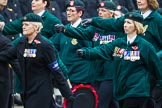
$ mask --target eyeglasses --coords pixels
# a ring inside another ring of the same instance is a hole
[[[109,10],[105,9],[97,9],[98,13],[99,11],[103,12],[107,12]]]
[[[96,10],[99,12],[99,11],[104,13],[106,12],[109,12],[114,13],[114,11],[107,9],[100,8]]]
[[[70,9],[66,9],[66,12],[73,12],[71,13],[76,12],[78,11],[76,10]]]

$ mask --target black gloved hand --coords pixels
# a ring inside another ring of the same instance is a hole
[[[81,25],[85,27],[91,25],[92,21],[92,18],[86,18],[88,19],[84,19],[81,21]]]
[[[73,96],[70,96],[67,100],[71,102],[73,102],[75,100],[75,96],[71,95]]]
[[[162,89],[161,89],[156,86],[156,88],[155,86],[153,90],[152,91],[152,96],[156,101],[160,101],[158,100],[162,99]]]
[[[62,32],[66,31],[65,30],[65,26],[62,24],[56,24],[55,26],[54,24],[54,29],[57,33]]]
[[[78,57],[82,57],[83,55],[83,50],[82,49],[78,49],[76,52],[76,53]]]

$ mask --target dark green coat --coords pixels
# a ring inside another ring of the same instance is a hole
[[[127,38],[121,38],[114,41],[108,44],[100,46],[93,48],[85,48],[83,49],[84,53],[84,58],[93,59],[101,59],[108,60],[113,58],[115,61],[115,70],[113,75],[114,91],[114,95],[116,99],[121,100],[125,99],[129,97],[149,97],[150,95],[150,88],[149,77],[151,72],[155,77],[156,77],[158,82],[157,87],[158,85],[161,89],[162,87],[162,75],[161,71],[162,69],[161,64],[162,66],[160,59],[158,58],[154,49],[150,43],[143,39],[139,36],[137,36],[134,42],[129,45],[127,45]]]
[[[60,56],[64,64],[66,65],[69,72],[68,71],[68,76],[71,82],[74,83],[90,83],[94,80],[93,75],[95,73],[93,68],[93,60],[88,60],[80,58],[76,55],[76,50],[81,48],[84,47],[92,47],[92,42],[84,40],[81,40],[73,38],[68,37],[61,33],[60,34],[51,38],[51,40],[54,44],[54,45],[59,52],[60,54]],[[68,28],[69,26],[70,28],[70,24],[65,26]],[[81,25],[80,25],[77,27],[81,27]]]
[[[162,50],[162,29],[161,31],[162,25],[162,16],[156,11],[152,11],[150,15],[145,19],[144,18],[143,24],[144,26],[148,25],[148,29],[147,27],[145,34],[142,37],[151,43],[155,48],[157,52],[161,50]],[[92,21],[92,25],[96,27],[98,27],[105,30],[110,31],[120,32],[124,32],[123,26],[124,24],[124,17],[117,19],[110,18],[108,19],[103,19],[98,17],[94,17]]]
[[[119,33],[112,32],[108,32],[100,29],[98,29],[92,26],[90,26],[85,29],[86,28],[80,28],[66,27],[66,30],[64,34],[67,36],[72,37],[83,40],[88,40],[92,42],[93,43],[93,47],[101,45],[111,42],[111,41],[120,37],[122,37],[126,35],[123,33],[119,34]],[[106,61],[100,60],[96,60],[95,65],[93,68],[96,70],[96,76],[95,80],[99,81],[110,80],[112,79],[112,74],[114,70],[113,60]],[[105,40],[105,43],[104,42]]]

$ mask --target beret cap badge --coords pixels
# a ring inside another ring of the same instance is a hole
[[[24,18],[23,16],[23,20],[27,20],[27,19],[26,15]]]
[[[104,6],[104,2],[100,2],[100,6],[103,7]]]
[[[120,4],[119,6],[118,4],[117,9],[120,10],[121,8]]]
[[[70,6],[74,6],[74,1],[70,1]]]
[[[132,14],[130,14],[129,16],[131,19],[132,15]]]

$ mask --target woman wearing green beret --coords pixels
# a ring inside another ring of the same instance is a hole
[[[53,26],[56,24],[60,24],[61,22],[58,18],[50,13],[47,9],[48,8],[50,4],[50,0],[31,0],[31,8],[33,12],[34,13],[38,15],[42,18],[43,22],[43,27],[41,31],[41,35],[42,35],[48,38],[52,37],[55,33],[53,30]],[[6,23],[4,27],[2,31],[3,35],[7,36],[8,35],[12,35],[22,33],[22,23],[23,17],[18,19],[17,19],[9,23]],[[55,51],[57,59],[59,63],[59,65],[62,70],[62,71],[67,79],[68,79],[67,73],[68,71],[66,67],[63,63],[59,56],[58,52],[55,48],[54,52]],[[20,84],[19,79],[16,79],[16,92],[21,94],[20,90],[21,91],[22,91],[21,88],[21,82]],[[2,29],[1,27],[3,27],[2,25],[4,25],[3,23],[0,23],[0,27]],[[16,40],[12,43],[17,43],[17,40]],[[54,87],[56,86],[54,81],[53,83]]]
[[[51,38],[50,39],[59,52],[61,58],[65,65],[67,66],[69,79],[73,87],[79,84],[91,84],[94,80],[94,69],[90,69],[93,65],[93,61],[80,59],[80,58],[75,55],[74,54],[78,48],[87,47],[92,47],[92,42],[85,40],[81,40],[74,38],[72,38],[68,37],[61,33],[58,34],[60,35],[54,36]],[[77,28],[83,28],[80,23],[82,21],[82,17],[84,14],[84,7],[85,7],[84,3],[80,0],[75,0],[73,1],[69,1],[66,6],[66,9],[67,19],[70,23],[65,26],[68,28],[72,27]]]
[[[63,96],[68,99],[71,99],[72,93],[69,87],[67,82],[62,73],[57,61],[56,56],[54,52],[54,48],[51,42],[40,34],[40,32],[43,26],[42,27],[43,22],[40,16],[37,15],[33,13],[28,13],[24,18],[22,22],[23,27],[22,28],[23,32],[23,36],[19,39],[17,44],[8,50],[4,51],[0,53],[0,61],[9,61],[16,58],[19,60],[22,73],[21,80],[22,78],[22,82],[24,97],[24,103],[23,103],[25,108],[56,108],[56,105],[53,96],[52,76],[54,77]]]
[[[136,0],[139,11],[136,12],[139,13],[143,16],[144,19],[142,23],[144,26],[146,30],[142,37],[143,38],[149,42],[154,46],[156,51],[159,56],[160,57],[161,57],[160,55],[162,51],[162,29],[161,31],[162,25],[162,17],[157,11],[157,10],[159,7],[158,1],[156,0]],[[85,21],[83,21],[83,23],[88,24],[88,23],[96,27],[106,30],[110,31],[121,32],[125,30],[122,27],[122,26],[124,23],[124,17],[123,17],[116,19],[110,18],[112,19],[104,19],[96,17],[95,18],[89,19]],[[156,81],[152,74],[150,79],[151,87],[151,91],[153,90],[154,92],[154,87],[156,83]],[[160,102],[159,100],[155,100],[158,101],[156,102],[160,104]],[[161,100],[162,102],[162,99]]]
[[[150,95],[150,78],[149,78],[151,73],[152,74],[157,78],[157,83],[156,87],[162,94],[162,76],[161,69],[162,71],[161,63],[160,59],[157,57],[156,52],[152,45],[140,36],[145,31],[142,24],[143,18],[140,14],[136,13],[129,13],[125,15],[124,26],[124,30],[127,35],[126,37],[115,40],[111,43],[93,48],[83,48],[78,50],[78,56],[88,59],[101,59],[106,60],[113,59],[115,62],[115,71],[113,74],[114,94],[115,98],[119,101],[120,105],[121,108],[148,108],[148,102]]]

